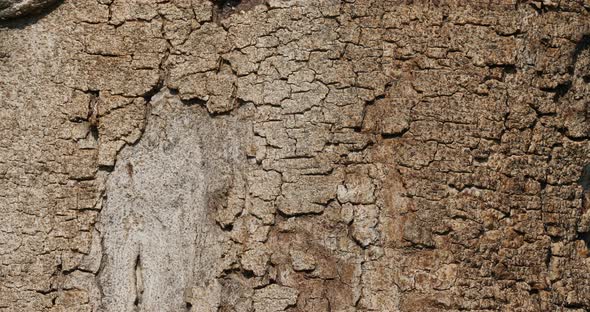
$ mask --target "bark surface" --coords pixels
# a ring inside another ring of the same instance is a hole
[[[460,311],[589,311],[590,307],[590,2],[586,0],[539,1],[251,0],[214,1],[202,0],[104,0],[22,1],[0,0],[0,51],[0,311]]]

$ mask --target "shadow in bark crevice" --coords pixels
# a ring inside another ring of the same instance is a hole
[[[226,18],[236,12],[242,11],[246,11],[250,10],[256,6],[262,4],[266,4],[267,0],[211,0],[215,6],[214,19],[218,21]]]
[[[23,29],[31,25],[36,23],[48,15],[52,12],[64,2],[64,0],[58,0],[45,6],[36,9],[32,11],[20,14],[20,15],[4,19],[0,19],[0,30],[5,28],[10,29]]]

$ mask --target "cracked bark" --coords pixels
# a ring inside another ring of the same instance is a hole
[[[590,127],[587,120],[590,65],[588,5],[578,1],[477,2],[360,0],[284,1],[131,1],[85,0],[64,2],[44,15],[2,22],[0,32],[0,206],[0,311],[432,311],[451,310],[580,311],[590,309],[587,178]],[[0,2],[0,14],[19,1]]]

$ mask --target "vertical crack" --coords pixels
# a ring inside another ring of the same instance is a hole
[[[89,102],[88,107],[87,119],[90,125],[90,132],[94,140],[98,140],[99,131],[98,130],[99,121],[98,116],[98,109],[100,98],[100,91],[88,91],[90,98]]]
[[[142,266],[140,253],[138,251],[138,254],[135,263],[135,292],[136,296],[135,299],[134,304],[136,311],[139,311],[139,308],[142,302],[142,298],[144,289],[143,285],[143,281]]]
[[[590,233],[587,222],[584,222],[585,216],[588,212],[590,203],[590,164],[585,166],[584,166],[581,177],[578,182],[583,190],[581,201],[581,208],[580,212],[582,220],[578,226],[577,235],[577,239],[583,241],[588,249],[590,249]]]

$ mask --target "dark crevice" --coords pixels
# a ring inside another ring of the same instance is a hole
[[[234,12],[236,8],[241,2],[240,0],[212,0],[215,6],[213,14],[213,21],[219,24],[221,20],[226,18]]]
[[[164,81],[161,79],[157,84],[148,91],[142,95],[143,98],[146,103],[150,103],[152,100],[152,98],[162,90],[164,86]]]
[[[213,2],[215,5],[218,11],[232,10],[239,5],[242,1],[240,0],[214,0]]]
[[[588,311],[585,309],[585,305],[584,305],[580,303],[566,303],[562,306],[567,309],[579,310]]]
[[[126,167],[127,173],[130,178],[133,178],[134,171],[133,166],[131,162],[128,162],[126,165]]]
[[[353,131],[358,133],[362,133],[364,128],[366,116],[367,116],[368,110],[370,106],[374,106],[377,102],[382,100],[385,99],[389,92],[394,82],[390,82],[385,85],[383,93],[376,96],[371,100],[365,102],[362,113],[361,117],[361,121],[360,125],[356,127],[352,127]]]
[[[195,98],[183,99],[181,98],[180,100],[184,105],[189,106],[193,106],[198,105],[196,106],[201,106],[205,107],[207,103],[207,101],[199,98]]]
[[[484,163],[488,161],[490,156],[489,154],[478,154],[473,156],[474,161],[478,162],[479,163]]]
[[[298,218],[310,217],[314,217],[319,215],[323,215],[324,211],[317,211],[319,212],[314,211],[296,212],[286,213],[280,210],[277,210],[277,216],[279,216],[284,220],[286,220],[297,217]],[[320,204],[316,203],[316,204],[321,205],[323,204]],[[327,206],[327,203],[326,205],[323,206]]]
[[[588,200],[588,192],[590,189],[590,164],[588,164],[583,167],[582,173],[578,181],[579,185],[583,188],[581,213],[583,214],[586,213],[588,205],[589,205]],[[583,241],[588,249],[590,249],[590,232],[586,231],[578,232],[578,236],[577,239]]]
[[[256,277],[253,271],[247,270],[243,270],[242,273],[243,276],[248,279]]]
[[[98,114],[98,109],[100,98],[100,91],[96,90],[89,90],[84,93],[89,94],[90,98],[88,105],[87,112],[86,121],[88,121],[90,126],[90,133],[92,137],[95,141],[98,141],[99,133],[98,127],[99,123]]]
[[[98,126],[93,124],[91,124],[90,127],[90,133],[92,137],[95,141],[98,141],[99,133]]]
[[[97,97],[100,95],[100,90],[95,90],[89,89],[86,91],[81,91],[84,93]]]
[[[558,102],[560,98],[567,94],[567,92],[571,89],[572,85],[572,81],[568,79],[568,81],[561,83],[556,86],[552,88],[541,88],[542,91],[547,92],[554,93],[554,94],[553,98],[554,102]]]
[[[556,128],[556,131],[568,139],[575,142],[585,142],[589,140],[590,138],[589,136],[580,136],[576,137],[571,135],[568,133],[568,129],[563,127],[558,127],[560,128]]]
[[[235,7],[240,4],[241,0],[213,0],[214,3],[217,7],[217,9],[224,9],[228,8]]]
[[[547,269],[549,269],[551,261],[552,255],[551,247],[550,246],[547,250],[546,256],[544,261]]]
[[[218,23],[222,20],[228,17],[236,12],[250,10],[257,5],[262,4],[266,4],[266,0],[212,0],[214,5],[213,20]]]
[[[140,254],[138,254],[135,263],[135,283],[136,297],[135,295],[134,306],[139,307],[142,302],[143,289],[142,274],[142,269],[141,258]]]
[[[515,64],[491,64],[487,66],[490,68],[501,68],[505,74],[513,74],[517,72],[517,68],[516,68]]]
[[[543,12],[542,7],[538,7],[533,3],[529,3],[530,7],[534,9],[538,14],[542,14]]]
[[[61,278],[63,275],[63,268],[62,264],[60,259],[60,261],[56,266],[55,270],[52,274],[50,280],[51,280],[51,284],[50,289],[46,290],[38,290],[35,292],[46,295],[52,294],[53,296],[51,300],[53,306],[57,305],[56,304],[56,301],[59,296],[59,294],[62,290],[61,283]]]
[[[572,63],[574,66],[577,62],[580,55],[586,50],[590,49],[590,34],[586,34],[582,36],[582,37],[577,43],[572,53]]]
[[[223,69],[227,69],[231,70],[235,77],[237,75],[236,71],[232,68],[231,63],[230,61],[222,57],[219,57],[217,69],[217,73],[218,73]]]
[[[517,71],[517,67],[513,64],[509,64],[500,66],[499,67],[503,68],[503,72],[506,74],[515,74]]]
[[[99,171],[107,172],[110,173],[114,171],[114,165],[99,165],[98,168]]]
[[[98,141],[98,127],[94,125],[90,125],[90,134],[94,140],[94,141]]]
[[[585,193],[586,192],[590,190],[590,164],[587,165],[583,167],[582,173],[578,182],[582,187]]]
[[[584,241],[585,244],[587,249],[590,249],[590,232],[580,232],[582,233],[578,233],[578,240],[580,240]]]
[[[52,2],[45,5],[40,6],[32,10],[25,12],[20,12],[13,16],[4,18],[0,18],[0,28],[19,29],[23,29],[38,22],[40,20],[47,16],[64,2],[64,0],[57,0]]]
[[[405,134],[409,131],[409,127],[397,133],[381,133],[381,137],[385,140],[393,139],[397,139],[402,138],[404,134]]]
[[[42,290],[35,290],[35,292],[43,295],[46,295],[57,292],[57,289],[51,288],[47,290],[40,289]]]
[[[550,12],[579,12],[575,9],[573,9],[566,7],[568,6],[563,7],[558,4],[553,3],[549,2],[546,5],[545,1],[541,2],[542,1],[536,1],[534,2],[530,2],[529,4],[538,14],[542,14]]]

